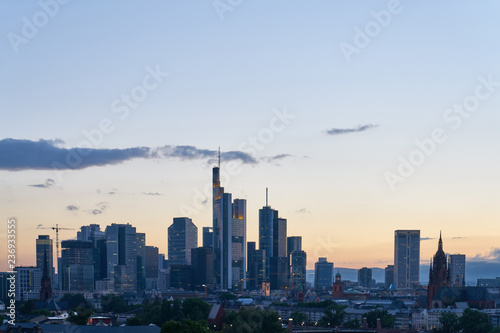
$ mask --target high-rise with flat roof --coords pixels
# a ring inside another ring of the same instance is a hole
[[[387,265],[387,267],[385,269],[385,288],[389,289],[394,283],[394,265]]]
[[[105,235],[106,239],[106,254],[107,262],[106,264],[107,278],[114,286],[115,291],[120,292],[135,292],[137,289],[137,258],[138,252],[136,228],[129,224],[112,224],[106,227]]]
[[[449,263],[448,263],[450,271],[450,278],[452,285],[459,286],[465,286],[465,276],[466,254],[452,254],[448,256]]]
[[[246,257],[247,259],[246,248],[246,200],[242,199],[234,199],[232,206],[233,219],[232,224],[232,237],[231,241],[232,251],[232,288],[237,289],[246,288]]]
[[[369,287],[371,286],[372,274],[372,269],[365,267],[364,267],[358,270],[358,285],[364,287]]]
[[[55,284],[54,277],[53,252],[53,240],[47,235],[39,235],[36,241],[36,267],[43,271],[45,252],[47,256],[48,268],[48,272],[51,282]]]
[[[315,265],[315,289],[325,289],[329,290],[332,286],[333,282],[333,273],[334,265],[332,262],[328,262],[326,258],[319,257]]]
[[[394,276],[395,288],[400,289],[413,288],[414,286],[419,284],[420,257],[420,230],[396,230],[395,233],[394,260]]]
[[[198,229],[191,219],[186,217],[178,217],[173,219],[173,223],[168,228],[168,260],[171,265],[191,265],[191,249],[198,247]]]

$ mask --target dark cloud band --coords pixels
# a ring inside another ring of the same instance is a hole
[[[214,150],[200,149],[193,146],[173,146],[169,145],[154,148],[146,147],[138,147],[119,149],[75,148],[66,148],[60,147],[61,141],[47,140],[41,139],[37,141],[12,139],[8,138],[0,141],[0,170],[18,171],[23,170],[76,170],[94,166],[101,166],[118,164],[132,159],[171,158],[183,160],[214,160],[218,158],[218,151]],[[248,153],[240,151],[221,152],[221,158],[225,161],[239,161],[244,164],[254,164],[258,163],[257,159]],[[46,187],[47,184],[37,184],[36,187]]]

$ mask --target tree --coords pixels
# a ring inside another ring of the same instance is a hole
[[[163,324],[171,319],[171,311],[172,303],[169,301],[165,299],[164,299],[162,303],[161,310],[161,320]]]
[[[182,306],[182,310],[185,318],[190,319],[194,321],[207,320],[210,311],[210,307],[208,303],[199,298],[188,298],[183,301]]]
[[[52,313],[48,310],[44,308],[45,309],[40,309],[32,311],[30,314],[35,315],[44,315],[48,317],[52,316]]]
[[[28,314],[35,310],[35,304],[34,300],[31,299],[26,301],[19,307],[19,311],[23,314]]]
[[[279,316],[276,312],[268,310],[263,311],[256,309],[242,309],[238,312],[233,312],[226,316],[223,331],[230,333],[238,333],[242,332],[255,333],[275,333],[284,332]]]
[[[487,333],[500,333],[500,327],[495,327],[497,328],[494,328]]]
[[[89,318],[93,313],[94,312],[92,308],[88,309],[87,309],[83,307],[77,307],[74,311],[70,311],[70,315],[68,319],[71,324],[78,325],[87,325],[88,320]]]
[[[4,324],[3,323],[3,322],[5,319],[1,314],[0,317],[0,323]]]
[[[343,327],[351,329],[357,329],[361,327],[361,323],[360,323],[359,319],[355,318],[348,321],[343,325]]]
[[[182,310],[181,303],[182,302],[178,299],[175,299],[173,303],[171,319],[175,320],[180,322],[184,320],[184,314]]]
[[[392,328],[396,320],[395,316],[389,314],[387,310],[380,310],[376,309],[368,312],[366,315],[368,326],[371,328],[376,328],[377,323],[377,319],[380,319],[382,328]]]
[[[90,304],[88,302],[82,294],[65,294],[61,299],[62,302],[67,302],[68,304],[68,309],[75,309],[79,307],[88,308],[90,308]]]
[[[290,315],[293,321],[293,324],[297,325],[301,325],[302,323],[307,321],[308,318],[306,314],[302,312],[298,311],[293,311]]]
[[[206,323],[202,322],[203,321],[198,322],[188,319],[183,322],[179,322],[171,320],[163,324],[161,329],[161,333],[212,333],[207,327]]]
[[[466,308],[463,313],[463,314],[459,319],[461,329],[463,333],[489,333],[492,329],[491,323],[489,323],[487,314],[486,313],[468,308]]]
[[[348,306],[343,306],[333,302],[324,310],[324,316],[319,320],[319,325],[323,327],[335,327],[340,326],[343,322],[345,315],[345,308]]]
[[[119,296],[112,294],[110,295],[102,296],[101,299],[101,304],[103,312],[113,312],[120,313],[125,312],[129,310],[129,306],[125,303],[123,296]]]
[[[457,315],[453,312],[444,312],[440,317],[439,321],[441,325],[441,326],[437,331],[437,332],[444,333],[454,333],[459,331],[460,327],[459,319]]]
[[[182,324],[181,323],[176,321],[171,320],[167,322],[166,322],[162,325],[161,332],[162,333],[176,333],[181,332],[182,328]]]

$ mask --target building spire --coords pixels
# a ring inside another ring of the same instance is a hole
[[[443,245],[442,240],[441,229],[440,232],[440,236],[438,246],[438,250],[440,249],[442,250]]]

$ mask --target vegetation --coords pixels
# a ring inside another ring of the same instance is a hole
[[[388,311],[386,310],[374,309],[376,310],[369,311],[366,315],[368,326],[368,327],[372,328],[376,328],[377,322],[377,318],[380,318],[381,322],[381,326],[384,328],[392,328],[396,320],[396,317],[388,313]]]
[[[35,310],[30,313],[30,314],[35,315],[43,315],[48,317],[53,315],[52,314],[49,310],[45,309],[38,309],[40,310]]]
[[[198,322],[188,319],[181,323],[173,320],[164,323],[161,329],[161,333],[212,333],[207,327],[206,322],[202,321]]]
[[[290,316],[292,318],[294,326],[295,325],[299,325],[308,321],[308,318],[306,314],[302,312],[298,311],[293,311]]]
[[[493,328],[491,323],[489,323],[487,314],[480,311],[468,308],[464,310],[463,315],[459,319],[460,327],[463,333],[489,333]]]
[[[183,301],[175,300],[172,302],[165,300],[162,302],[158,301],[151,303],[145,303],[141,311],[137,313],[134,317],[127,319],[126,325],[131,326],[140,326],[152,324],[162,327],[163,324],[167,322],[176,322],[182,325],[189,320],[188,325],[190,327],[197,323],[204,322],[205,327],[210,309],[209,304],[198,298],[190,298]],[[169,324],[170,328],[174,324]]]
[[[324,311],[325,315],[319,320],[319,325],[325,327],[336,327],[341,326],[345,317],[345,309],[347,306],[338,304],[332,301],[332,304],[328,305]]]
[[[125,301],[122,295],[119,296],[112,294],[101,297],[101,304],[103,312],[109,312],[122,313],[137,309],[141,307],[140,305],[129,306]]]
[[[91,308],[90,304],[89,303],[82,294],[66,294],[61,298],[61,302],[67,302],[68,306],[68,309],[75,309],[79,307],[81,307],[87,309]]]
[[[454,333],[459,331],[460,327],[459,319],[457,315],[455,313],[451,312],[446,312],[441,315],[439,320],[441,325],[442,326],[434,331],[437,333]]]
[[[344,323],[343,327],[351,329],[356,329],[361,328],[361,321],[360,323],[359,319],[352,319]]]
[[[246,309],[242,309],[238,312],[233,312],[227,315],[224,321],[223,331],[230,333],[238,333],[242,332],[255,333],[277,333],[286,331],[282,328],[282,324],[278,314],[276,312],[268,310]]]
[[[477,310],[468,308],[464,310],[463,314],[460,318],[454,313],[450,312],[446,312],[442,314],[439,320],[442,327],[432,330],[436,333],[455,333],[459,332],[468,333],[500,333],[500,329],[492,327],[491,323],[489,323],[487,314]]]
[[[91,308],[80,307],[82,306],[75,308],[74,311],[69,311],[70,315],[68,319],[71,324],[76,325],[87,325],[88,320],[90,316],[94,313],[94,310]]]

